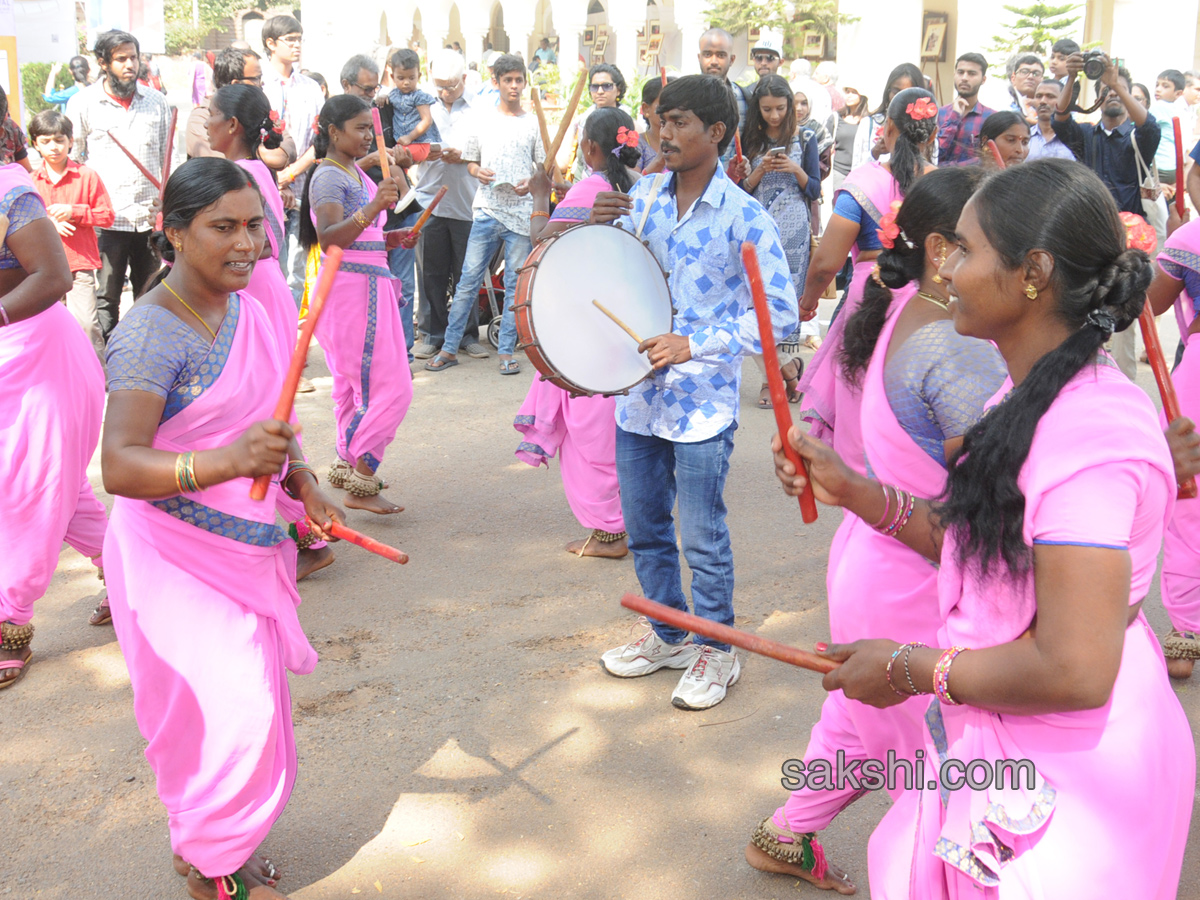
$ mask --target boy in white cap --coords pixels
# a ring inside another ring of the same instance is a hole
[[[782,48],[783,42],[781,33],[762,28],[758,39],[750,50],[751,58],[759,78],[777,73],[782,61]]]

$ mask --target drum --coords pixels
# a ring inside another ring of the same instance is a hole
[[[592,304],[596,299],[643,339],[671,332],[674,316],[666,273],[647,247],[632,234],[616,226],[580,224],[546,239],[532,251],[519,273],[514,306],[517,332],[528,358],[543,378],[575,395],[622,395],[651,374],[652,367],[634,339]]]

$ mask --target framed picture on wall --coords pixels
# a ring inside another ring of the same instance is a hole
[[[653,34],[650,38],[647,47],[647,57],[657,57],[660,53],[663,40],[663,35],[659,34]]]
[[[948,28],[948,15],[944,13],[928,12],[924,15],[920,59],[924,61],[946,62],[947,57],[946,35]]]
[[[802,52],[802,56],[807,59],[819,59],[823,58],[825,50],[825,35],[818,33],[809,32],[804,35]]]
[[[596,37],[592,50],[593,59],[602,59],[606,51],[608,40],[608,34],[602,33]]]
[[[660,21],[656,20],[650,22],[650,32],[651,36],[660,34]]]
[[[747,28],[747,37],[751,45],[759,39],[761,32],[759,27],[752,26]]]
[[[583,42],[585,46],[592,46],[595,42],[596,36],[594,27],[589,27],[584,30],[583,37]]]

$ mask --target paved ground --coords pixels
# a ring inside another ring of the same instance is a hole
[[[510,424],[531,377],[500,378],[493,357],[435,375],[418,370],[416,400],[383,469],[406,512],[387,520],[353,512],[350,523],[411,553],[403,569],[341,544],[336,564],[302,584],[301,620],[322,657],[315,674],[291,679],[300,768],[295,794],[264,848],[286,873],[281,887],[298,900],[380,896],[390,898],[646,898],[818,896],[794,880],[762,875],[746,866],[741,852],[754,825],[784,799],[779,767],[802,753],[823,697],[817,676],[760,658],[745,659],[742,679],[721,706],[703,713],[682,713],[669,705],[674,673],[625,682],[606,676],[595,662],[600,653],[624,640],[634,619],[617,605],[622,592],[638,589],[631,561],[578,560],[561,548],[582,533],[566,506],[557,471],[532,470],[512,457],[518,439]],[[133,718],[128,676],[112,631],[85,623],[98,587],[88,562],[66,549],[50,591],[37,608],[37,661],[24,683],[4,694],[0,786],[5,838],[0,847],[0,895],[44,898],[185,897],[182,881],[171,870],[166,824]],[[736,606],[740,627],[804,647],[827,636],[823,564],[839,514],[823,508],[819,523],[807,528],[773,479],[767,444],[774,419],[750,406],[743,413],[727,489],[738,579]],[[886,798],[872,795],[849,809],[826,834],[827,853],[866,888],[865,840],[886,808]],[[314,461],[323,469],[333,456],[328,377],[317,349],[309,371],[320,389],[298,403]],[[1200,851],[1187,858],[1181,898],[1200,897]],[[1177,690],[1193,721],[1200,721],[1200,691],[1190,682]],[[753,404],[758,379],[748,365],[742,403]],[[1166,619],[1155,596],[1146,607],[1160,632]]]

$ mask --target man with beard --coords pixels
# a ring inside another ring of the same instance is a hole
[[[981,54],[971,52],[960,55],[955,66],[955,87],[957,95],[954,101],[938,110],[938,166],[971,164],[978,161],[979,133],[983,123],[993,111],[978,102],[979,91],[986,78],[988,64]]]
[[[1027,161],[1042,158],[1058,158],[1074,160],[1075,156],[1070,149],[1055,132],[1053,124],[1053,116],[1063,91],[1063,83],[1049,78],[1038,85],[1033,95],[1033,105],[1036,119],[1032,127]]]
[[[745,121],[748,98],[744,88],[729,80],[728,74],[737,57],[733,53],[733,38],[725,29],[713,27],[700,36],[698,59],[702,74],[713,75],[720,79],[732,93],[738,113],[737,131]],[[732,142],[722,156],[724,162],[733,155],[733,146]]]
[[[757,74],[760,79],[768,75],[778,74],[782,59],[781,55],[783,42],[781,34],[765,29],[761,29],[759,38],[751,48],[751,57]]]
[[[135,35],[113,29],[98,36],[93,51],[100,68],[100,79],[79,91],[67,106],[75,136],[72,154],[76,161],[85,163],[99,174],[113,201],[115,220],[111,227],[99,230],[98,239],[101,267],[97,297],[98,322],[105,342],[118,321],[121,292],[127,274],[136,299],[159,266],[148,239],[155,222],[150,205],[157,199],[158,190],[127,155],[125,149],[156,177],[164,170],[169,111],[164,95],[137,82],[141,51]]]
[[[1070,113],[1073,83],[1083,67],[1083,55],[1075,54],[1067,59],[1068,80],[1059,99],[1053,125],[1055,132],[1074,152],[1077,158],[1095,171],[1111,192],[1120,210],[1143,215],[1140,178],[1136,152],[1148,164],[1153,161],[1162,133],[1153,115],[1132,96],[1130,75],[1104,56],[1105,70],[1101,77],[1102,119],[1096,123],[1077,124]]]

